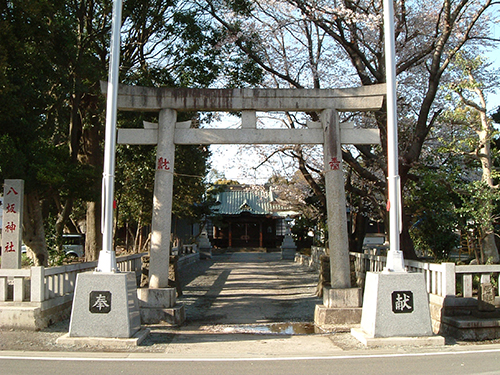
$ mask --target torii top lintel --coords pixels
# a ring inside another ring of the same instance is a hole
[[[180,111],[239,111],[244,110],[267,111],[320,111],[327,108],[335,109],[339,111],[364,111],[377,110],[381,108],[386,92],[386,84],[378,84],[376,85],[337,89],[209,89],[173,88],[157,88],[123,85],[119,85],[118,96],[118,109],[125,111],[142,111],[153,112],[168,108]],[[104,94],[106,94],[107,84],[102,82],[101,87]]]

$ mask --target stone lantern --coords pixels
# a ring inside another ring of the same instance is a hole
[[[291,234],[291,224],[293,220],[288,216],[285,220],[286,229],[285,236],[283,242],[281,246],[281,259],[286,260],[294,260],[295,258],[295,254],[297,246],[295,244]]]

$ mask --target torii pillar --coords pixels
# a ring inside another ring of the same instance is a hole
[[[170,109],[162,109],[159,114],[158,136],[155,179],[153,203],[152,229],[150,255],[155,261],[150,263],[149,278],[149,287],[155,289],[168,287],[170,244],[171,223],[172,219],[173,179],[175,153],[174,134],[177,117],[177,111]]]
[[[169,269],[169,259],[171,251],[171,232],[174,168],[175,150],[174,135],[177,116],[177,111],[170,109],[162,109],[159,113],[159,121],[157,129],[157,150],[154,192],[149,270],[149,288],[141,288],[137,290],[142,323],[155,324],[161,322],[165,322],[175,325],[181,325],[185,319],[184,305],[176,303],[176,288],[168,287]]]
[[[325,135],[324,154],[324,165],[325,191],[327,200],[328,246],[330,254],[330,258],[331,284],[332,288],[341,289],[350,288],[350,274],[348,246],[348,237],[344,180],[342,165],[342,157],[340,137],[340,130],[338,114],[335,110],[330,109],[322,112],[322,124]]]
[[[339,116],[337,111],[333,109],[327,109],[321,112],[321,121],[324,134],[324,166],[325,192],[327,205],[328,244],[330,263],[331,287],[323,287],[323,305],[316,305],[315,314],[315,325],[324,326],[335,324],[359,324],[362,312],[362,288],[351,288],[349,251],[345,193],[344,183]]]

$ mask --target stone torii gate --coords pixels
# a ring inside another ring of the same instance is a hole
[[[119,129],[117,143],[122,144],[157,144],[157,152],[150,257],[150,286],[143,296],[139,291],[139,301],[146,301],[159,298],[165,300],[161,307],[171,307],[175,305],[175,293],[166,291],[168,287],[174,161],[176,144],[192,145],[207,144],[324,144],[324,166],[329,238],[329,246],[332,289],[347,289],[351,287],[344,183],[341,144],[380,144],[378,129],[355,129],[352,123],[339,124],[338,112],[368,111],[381,109],[386,91],[386,85],[377,85],[343,89],[207,89],[151,88],[120,85],[118,92],[118,110],[159,112],[159,124],[146,123],[144,129]],[[206,129],[190,128],[190,122],[177,122],[177,111],[187,111],[242,112],[242,126],[238,129]],[[307,129],[256,129],[256,111],[263,112],[277,111],[282,112],[317,112],[321,114],[319,123],[310,122]],[[102,90],[106,94],[106,85]],[[149,293],[154,293],[153,299]]]

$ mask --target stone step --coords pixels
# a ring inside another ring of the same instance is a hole
[[[463,340],[480,341],[497,339],[500,335],[500,319],[496,318],[479,318],[472,316],[445,316],[442,318],[441,333],[455,337],[456,339]]]
[[[500,327],[500,319],[494,318],[479,318],[471,316],[462,316],[458,317],[454,316],[453,317],[447,316],[442,317],[442,322],[455,327],[462,329],[485,328],[496,327]]]

